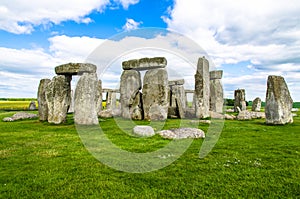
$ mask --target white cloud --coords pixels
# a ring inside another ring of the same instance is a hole
[[[135,4],[139,2],[138,0],[116,0],[112,1],[108,0],[91,0],[87,1],[83,0],[64,1],[58,0],[33,0],[29,1],[17,0],[2,0],[0,7],[0,29],[16,34],[31,33],[35,27],[40,25],[47,26],[54,24],[58,24],[64,21],[70,20],[79,23],[90,23],[92,20],[87,16],[93,11],[103,12],[105,8],[113,3],[121,4],[126,10],[129,5]]]
[[[300,5],[299,1],[295,0],[288,1],[280,0],[275,1],[271,0],[255,0],[251,1],[243,0],[239,1],[229,0],[213,0],[209,1],[201,0],[176,0],[173,8],[169,10],[169,17],[163,17],[169,28],[189,36],[205,49],[217,66],[228,71],[224,71],[230,74],[230,79],[225,79],[224,83],[231,83],[225,88],[229,89],[244,88],[249,91],[249,96],[254,96],[256,95],[265,96],[265,90],[256,88],[265,88],[265,80],[269,74],[279,74],[284,76],[288,82],[292,82],[291,92],[295,92],[295,88],[299,87],[299,82],[289,74],[300,74],[300,60],[299,56],[300,52],[300,14],[299,16]],[[240,74],[235,67],[243,67],[249,74]],[[228,64],[236,65],[231,68],[223,66]],[[261,81],[257,81],[257,74],[261,72],[259,77]],[[245,66],[240,66],[242,62],[246,62]],[[300,99],[298,95],[294,94],[299,101]],[[226,90],[227,94],[232,90]]]
[[[142,22],[137,22],[132,19],[128,19],[127,17],[125,25],[121,28],[125,31],[129,31],[137,29],[139,26],[140,24],[141,26]]]
[[[140,1],[138,0],[116,0],[116,2],[121,4],[122,5],[124,9],[128,9],[129,6],[132,5],[136,4]]]

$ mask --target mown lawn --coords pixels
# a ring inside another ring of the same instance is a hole
[[[72,115],[68,115],[68,123],[61,125],[51,125],[34,119],[7,123],[2,122],[3,117],[11,116],[14,112],[0,112],[0,198],[300,198],[300,117],[296,117],[293,124],[282,126],[268,126],[264,124],[264,120],[243,121],[226,121],[220,138],[211,152],[203,159],[199,159],[199,151],[203,140],[195,140],[184,154],[172,164],[162,169],[146,173],[128,173],[115,170],[101,163],[90,154],[82,143],[73,123]],[[133,137],[120,130],[120,123],[127,123],[119,118],[117,123],[112,119],[100,120],[100,125],[112,142],[125,150],[136,152],[154,151],[166,145],[169,141],[162,139],[157,135],[144,139]],[[177,127],[181,120],[172,119],[166,122],[164,129]],[[199,124],[199,128],[207,132],[208,124]],[[184,125],[195,127],[189,120],[183,120]],[[140,120],[137,124],[150,124]]]

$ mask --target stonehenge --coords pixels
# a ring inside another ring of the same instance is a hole
[[[270,77],[269,75],[267,82],[266,103],[265,107],[266,123],[269,124],[276,125],[280,125],[290,123],[294,122],[293,121],[292,111],[293,105],[293,101],[291,97],[289,92],[288,87],[283,77],[271,75]]]
[[[96,111],[99,105],[100,95],[97,91],[97,86],[99,87],[96,71],[98,69],[95,65],[87,63],[68,63],[55,67],[56,76],[51,79],[44,79],[40,80],[37,96],[39,109],[39,121],[48,121],[49,123],[60,124],[66,122],[67,115],[68,111],[72,111],[72,102],[74,99],[74,119],[76,124],[89,125],[98,124],[97,111]],[[74,96],[72,100],[71,85],[72,75],[81,75],[76,88]]]

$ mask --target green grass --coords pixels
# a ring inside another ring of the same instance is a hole
[[[3,117],[11,116],[14,112],[7,112],[1,111],[0,116],[0,198],[300,198],[300,117],[296,117],[293,124],[282,126],[268,126],[264,124],[264,120],[242,121],[226,121],[220,138],[213,150],[203,159],[198,159],[200,146],[204,140],[194,140],[188,150],[177,160],[172,164],[160,170],[148,173],[134,174],[115,170],[103,164],[94,158],[83,145],[73,123],[72,115],[68,115],[68,123],[61,125],[52,125],[35,119],[12,122],[2,122]],[[120,130],[119,126],[129,133],[132,129],[127,125],[125,120],[119,120],[118,124],[112,119],[100,120],[101,127],[113,143],[125,150],[142,153],[149,151],[154,151],[166,145],[170,142],[157,136],[144,139],[132,137]],[[179,119],[166,121],[164,129],[179,127]],[[195,124],[190,124],[189,120],[184,120],[183,125],[195,127]],[[199,128],[207,131],[208,125],[200,123]],[[150,124],[147,122],[138,120],[137,124]],[[151,123],[157,129],[160,123]]]

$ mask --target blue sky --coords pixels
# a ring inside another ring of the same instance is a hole
[[[279,0],[275,1],[267,0],[240,1],[228,0],[91,0],[76,0],[71,2],[56,0],[34,0],[30,1],[14,0],[1,0],[0,8],[0,97],[35,97],[40,78],[52,78],[54,74],[54,66],[70,62],[84,62],[89,55],[98,46],[103,44],[116,46],[121,50],[123,44],[129,45],[156,43],[169,49],[180,37],[156,35],[150,38],[146,35],[141,34],[130,37],[118,42],[113,42],[114,35],[124,33],[140,28],[157,27],[177,32],[192,40],[204,49],[207,53],[213,66],[217,69],[224,71],[223,83],[226,97],[233,98],[233,91],[238,88],[246,88],[246,100],[252,100],[257,97],[265,98],[267,75],[280,75],[284,77],[288,85],[294,101],[300,101],[300,17],[299,13],[300,3],[296,0]],[[167,55],[169,69],[184,75],[192,87],[192,83],[193,69],[189,69],[182,59],[165,53],[159,54],[152,51],[143,51],[121,57],[112,70],[115,74],[109,73],[104,77],[112,80],[103,84],[107,87],[115,87],[112,81],[117,81],[121,70],[120,64],[122,60],[135,57]],[[177,46],[182,54],[192,51],[187,45]],[[193,56],[203,56],[195,51]],[[195,66],[197,61],[193,60]]]

